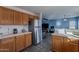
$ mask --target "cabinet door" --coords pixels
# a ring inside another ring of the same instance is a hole
[[[34,19],[39,19],[39,17],[38,16],[34,16]]]
[[[13,11],[7,8],[1,7],[0,8],[0,24],[4,25],[7,24],[13,24]]]
[[[15,41],[14,37],[12,37],[10,38],[1,39],[0,42],[0,51],[3,52],[10,52],[15,51]]]
[[[14,17],[13,10],[10,10],[10,8],[8,13],[9,13],[8,19],[8,23],[9,25],[13,25],[14,23]]]
[[[52,49],[53,51],[60,52],[62,51],[63,39],[63,37],[59,36],[53,36],[52,39],[52,46],[53,44]]]
[[[14,23],[15,25],[19,25],[22,24],[22,13],[17,11],[14,11]]]
[[[32,34],[28,34],[28,45],[29,47],[32,43]]]
[[[34,21],[34,16],[33,15],[29,15],[29,21]]]
[[[26,42],[25,47],[27,47],[31,45],[32,43],[32,33],[24,35],[26,36],[25,39],[26,37]]]
[[[25,46],[27,49],[28,45],[28,35],[25,35]]]
[[[20,51],[25,48],[25,39],[24,35],[19,35],[21,36],[16,36],[16,51]]]
[[[22,24],[28,24],[28,17],[29,19],[28,15],[23,13]]]
[[[63,51],[66,52],[78,52],[78,46],[79,48],[78,44],[78,41],[73,41],[73,42],[71,41],[75,39],[64,38],[64,46]]]

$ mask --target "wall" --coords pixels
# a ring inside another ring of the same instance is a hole
[[[50,26],[54,26],[56,28],[64,28],[68,29],[69,27],[69,21],[75,20],[76,24],[75,28],[76,27],[77,30],[79,27],[79,26],[77,25],[79,25],[78,22],[79,22],[78,18],[79,20],[79,17],[70,17],[72,18],[68,18],[67,21],[64,21],[64,19],[60,19],[52,20],[54,19],[51,20],[43,19],[42,23],[43,22],[44,23],[48,23],[49,25],[49,29],[50,27]]]
[[[3,33],[3,35],[12,34],[13,33],[13,29],[16,28],[17,28],[19,34],[20,33],[21,33],[23,28],[24,29],[27,31],[28,31],[28,25],[23,26],[25,25],[0,25],[0,33]]]
[[[78,30],[79,28],[79,18],[77,23],[78,25]]]

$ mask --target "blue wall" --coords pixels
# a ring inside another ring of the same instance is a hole
[[[42,23],[48,23],[49,25],[49,29],[50,27],[50,26],[54,26],[56,28],[67,28],[68,30],[69,26],[69,21],[75,20],[76,24],[75,28],[76,27],[77,30],[79,27],[79,19],[78,21],[79,17],[70,17],[72,18],[68,18],[67,21],[64,21],[64,19],[60,19],[52,20],[43,19]]]

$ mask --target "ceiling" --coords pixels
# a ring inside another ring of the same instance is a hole
[[[51,19],[55,19],[64,18],[64,15],[67,17],[79,16],[79,6],[17,6],[15,7],[21,8],[28,11],[32,12],[37,14],[38,13],[42,12],[44,18]]]

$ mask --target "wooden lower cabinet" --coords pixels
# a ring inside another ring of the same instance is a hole
[[[16,51],[17,52],[22,50],[28,47],[32,44],[32,33],[28,33],[30,34],[25,34],[17,36],[7,38],[1,39],[0,40],[0,52],[12,52]]]
[[[15,42],[16,46],[15,49],[16,47],[16,51],[20,51],[24,49],[25,48],[29,47],[32,43],[32,38],[30,37],[32,37],[31,33],[27,34],[18,36],[16,36],[16,42],[15,40],[16,44]]]
[[[78,45],[77,44],[73,44],[71,43],[67,45],[66,44],[64,52],[79,52],[78,47]]]
[[[52,51],[61,52],[63,47],[62,44],[63,46],[63,37],[61,36],[52,36]]]
[[[19,35],[18,37],[17,35],[15,39],[17,40],[15,42],[16,46],[15,45],[16,51],[20,51],[24,49],[25,47],[25,39],[24,35]]]
[[[32,42],[32,33],[28,34],[26,34],[25,37],[25,47],[27,47],[31,46]]]
[[[0,42],[0,52],[14,52],[15,50],[15,41],[14,37],[10,37],[10,38],[1,39]]]
[[[63,43],[64,46],[63,51],[66,52],[78,52],[79,51],[78,48],[79,48],[78,41],[76,41],[74,39],[64,38],[64,45]],[[73,39],[74,41],[72,41]],[[76,43],[75,44],[75,42],[76,42]]]
[[[66,37],[62,36],[53,35],[52,38],[52,51],[61,52],[79,52],[79,40],[77,39],[70,39]]]

